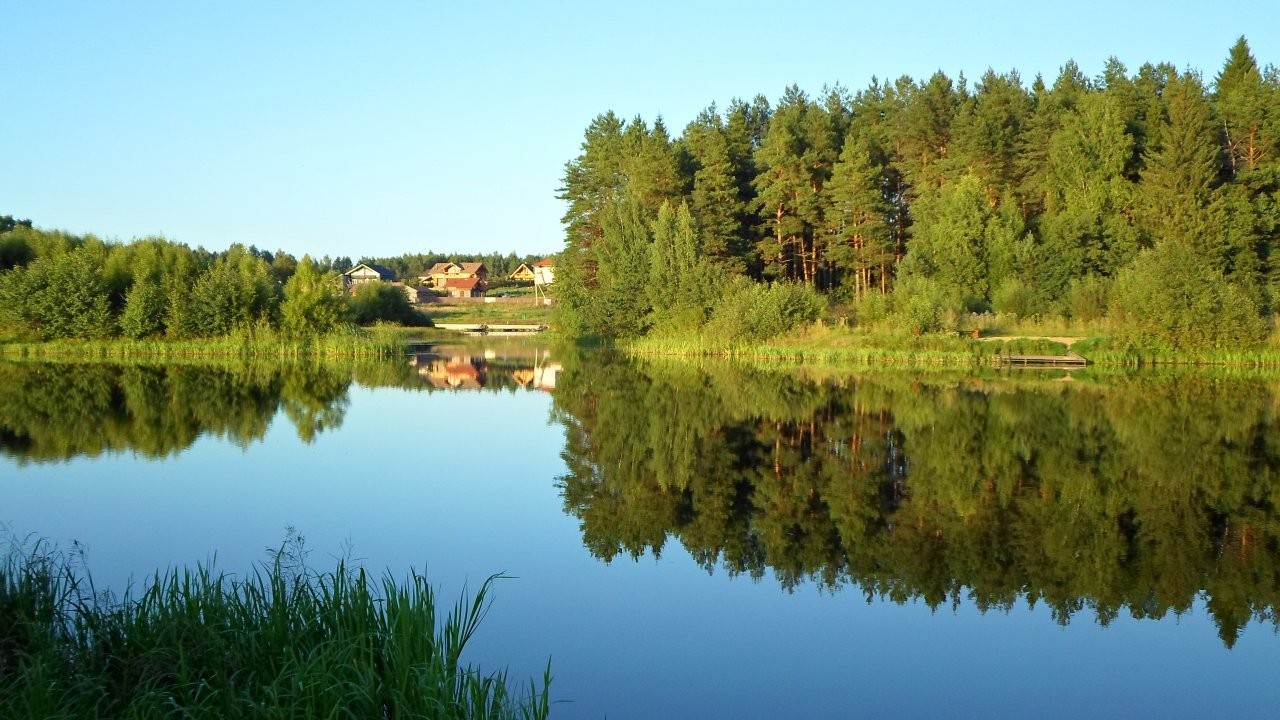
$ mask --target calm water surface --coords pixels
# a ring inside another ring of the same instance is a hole
[[[410,364],[358,368],[0,364],[0,520],[12,534],[80,544],[97,583],[117,588],[158,568],[209,561],[228,573],[245,573],[296,527],[319,569],[343,554],[396,575],[423,568],[446,599],[497,571],[509,574],[470,652],[472,662],[530,677],[552,662],[556,718],[1074,716],[1275,717],[1279,712],[1280,517],[1275,501],[1280,473],[1279,383],[1264,378],[1194,374],[957,375],[888,373],[827,377],[713,365],[623,361],[614,357],[509,347],[421,355]]]

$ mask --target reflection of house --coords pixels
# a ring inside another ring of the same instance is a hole
[[[480,389],[513,391],[517,388],[553,390],[561,367],[559,363],[542,361],[548,356],[544,350],[531,351],[527,348],[485,348],[482,355],[470,348],[457,348],[439,347],[437,351],[417,353],[410,357],[409,362],[426,382],[435,388],[451,390]]]
[[[443,357],[434,359],[425,367],[420,367],[419,372],[434,386],[441,389],[479,389],[485,387],[486,377],[482,363],[475,363],[471,358],[463,356]]]
[[[535,285],[550,285],[554,283],[554,260],[551,258],[546,258],[536,263],[533,269]]]
[[[531,281],[535,279],[535,272],[526,263],[522,263],[508,278],[515,281]]]
[[[386,267],[370,263],[361,263],[342,274],[344,287],[350,287],[371,282],[393,282],[397,279],[395,273]]]
[[[534,376],[533,381],[534,387],[544,390],[554,390],[558,376],[563,369],[560,363],[552,363],[538,366],[534,368]]]
[[[482,297],[487,289],[488,269],[483,263],[460,263],[444,262],[436,264],[420,279],[434,289],[445,290],[453,297]],[[474,279],[474,283],[463,283]]]

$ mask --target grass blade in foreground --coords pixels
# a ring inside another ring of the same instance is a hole
[[[547,718],[550,674],[520,690],[513,689],[505,673],[484,674],[459,660],[465,645],[489,606],[490,576],[472,599],[463,598],[443,622],[437,623],[435,595],[425,578],[413,571],[403,582],[386,576],[377,590],[363,569],[351,569],[341,562],[331,573],[295,572],[277,560],[260,568],[251,578],[239,580],[201,568],[160,573],[118,602],[94,596],[90,582],[60,553],[39,542],[31,548],[11,547],[0,566],[0,717],[243,718]]]

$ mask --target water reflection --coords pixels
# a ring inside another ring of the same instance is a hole
[[[1020,602],[1046,603],[1064,625],[1085,610],[1103,625],[1116,617],[1159,618],[1184,613],[1202,599],[1228,647],[1252,618],[1275,623],[1280,602],[1280,518],[1275,505],[1280,454],[1275,382],[1185,374],[1100,378],[1077,374],[1070,384],[1030,375],[985,379],[889,374],[812,382],[787,373],[598,358],[569,360],[555,396],[558,417],[566,429],[566,474],[561,479],[565,511],[579,518],[586,547],[601,559],[658,553],[673,538],[706,568],[759,578],[771,573],[788,591],[806,580],[829,590],[855,586],[870,599],[922,600],[934,608],[970,597],[982,609],[1007,609]]]
[[[87,363],[23,363],[0,363],[0,452],[23,462],[54,461],[126,450],[157,459],[184,451],[201,435],[214,435],[240,445],[261,440],[275,415],[282,411],[306,442],[318,433],[340,426],[347,407],[347,390],[352,378],[351,370],[315,365],[130,365]]]
[[[0,453],[25,464],[128,451],[153,459],[176,455],[207,434],[241,445],[263,440],[274,417],[282,413],[305,443],[343,425],[352,384],[428,393],[484,390],[499,393],[552,392],[555,418],[566,430],[561,487],[564,510],[579,521],[586,549],[602,560],[658,554],[674,539],[707,570],[775,579],[788,591],[808,582],[830,591],[853,587],[870,599],[921,600],[936,608],[970,598],[981,609],[1007,609],[1020,602],[1045,603],[1062,624],[1084,613],[1104,624],[1120,615],[1160,619],[1205,604],[1228,647],[1251,619],[1275,623],[1280,602],[1280,515],[1275,508],[1280,457],[1276,381],[1186,373],[1101,377],[1094,371],[1077,372],[1069,384],[1034,374],[979,378],[895,373],[810,379],[796,373],[725,365],[629,361],[602,353],[552,353],[538,347],[439,348],[403,361],[350,365],[304,364],[149,365],[0,363]]]
[[[496,348],[437,347],[402,360],[348,364],[314,363],[274,363],[120,364],[89,362],[0,362],[0,453],[23,462],[44,462],[126,451],[157,459],[181,453],[204,434],[219,437],[241,446],[262,440],[276,414],[283,414],[307,444],[320,433],[340,428],[349,404],[348,392],[353,383],[366,387],[392,387],[430,392],[438,390],[550,391],[560,368],[545,348],[513,346]]]
[[[550,349],[530,346],[518,346],[489,348],[438,346],[427,352],[415,353],[409,361],[433,388],[445,390],[504,390],[531,389],[549,391],[554,389],[561,365],[552,359]]]

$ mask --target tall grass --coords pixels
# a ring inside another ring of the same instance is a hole
[[[1128,367],[1168,365],[1280,368],[1280,335],[1274,335],[1267,343],[1252,346],[1190,349],[1163,347],[1142,347],[1116,342],[1102,335],[1076,341],[1071,347],[1050,337],[1024,337],[994,338],[989,335],[1009,333],[1011,327],[994,325],[972,328],[989,339],[977,340],[968,333],[927,333],[920,335],[882,328],[842,327],[816,324],[764,341],[734,342],[703,334],[645,336],[619,343],[624,350],[638,355],[701,356],[814,364],[864,366],[876,365],[968,367],[998,365],[997,355],[1065,355],[1070,352],[1083,356],[1092,364]],[[1084,325],[1055,327],[1043,325],[1020,328],[1033,334],[1071,336],[1066,330],[1082,330]]]
[[[9,551],[0,567],[0,717],[65,718],[547,718],[550,674],[518,691],[503,672],[486,674],[462,662],[462,654],[490,605],[491,576],[470,599],[464,596],[443,619],[437,617],[437,599],[424,577],[412,571],[402,582],[388,576],[376,583],[362,570],[340,562],[332,573],[296,572],[279,555],[243,580],[200,568],[159,573],[118,601],[94,593],[91,581],[66,556],[39,543]]]
[[[271,329],[257,328],[243,328],[221,337],[177,340],[163,339],[132,340],[120,338],[93,340],[60,340],[44,342],[13,342],[0,344],[0,357],[37,358],[75,357],[84,358],[190,358],[194,357],[251,359],[258,358],[338,357],[345,358],[387,357],[403,353],[403,345],[393,333],[375,326],[369,329],[351,329],[320,335],[295,337]]]

